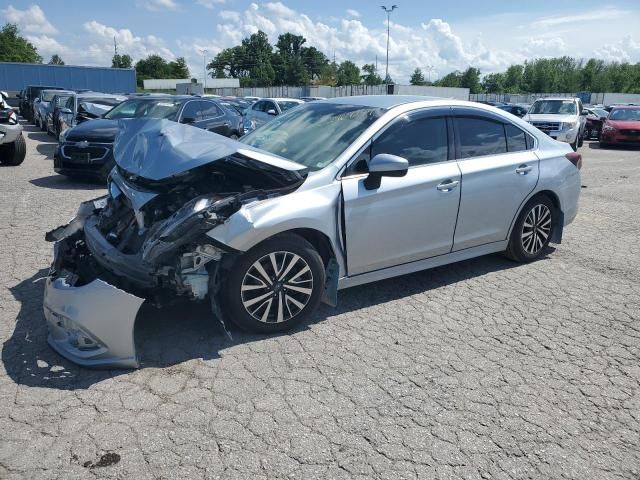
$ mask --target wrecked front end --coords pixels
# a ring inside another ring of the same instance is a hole
[[[247,204],[287,193],[298,187],[304,180],[306,173],[293,164],[288,169],[272,163],[263,154],[246,149],[244,145],[201,130],[194,137],[191,127],[154,121],[151,125],[134,125],[133,132],[123,131],[114,151],[123,159],[111,173],[108,195],[82,204],[76,217],[69,224],[48,233],[46,239],[55,242],[53,263],[45,286],[44,311],[49,329],[49,344],[64,357],[84,366],[134,368],[138,366],[134,337],[135,320],[143,303],[149,301],[160,306],[181,296],[200,302],[214,296],[224,262],[240,253],[214,240],[207,234]],[[172,154],[179,157],[171,166]]]

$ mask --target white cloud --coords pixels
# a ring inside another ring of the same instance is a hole
[[[196,0],[196,4],[200,5],[208,9],[214,9],[215,7],[223,4],[226,3],[226,0]]]
[[[146,57],[152,54],[158,54],[168,60],[172,60],[177,57],[172,50],[167,47],[164,40],[154,35],[149,35],[144,37],[135,35],[130,29],[117,29],[93,20],[88,22],[84,23],[83,27],[88,36],[89,44],[89,54],[84,53],[83,57],[89,57],[88,64],[109,65],[114,52],[113,47],[114,37],[118,45],[119,52],[128,54],[135,60]]]
[[[27,35],[26,38],[30,42],[38,49],[38,53],[43,57],[43,61],[47,62],[52,54],[58,54],[64,58],[66,53],[71,53],[68,47],[60,43],[55,39],[49,36],[45,35],[33,36],[35,35]]]
[[[158,11],[175,10],[179,7],[175,0],[145,0],[137,3],[140,6],[150,11]]]
[[[347,9],[346,12],[350,17],[359,18],[361,17],[361,15],[357,10],[351,9]]]
[[[595,51],[595,55],[608,61],[625,62],[636,62],[640,61],[640,43],[635,42],[631,35],[625,35],[622,40],[613,44],[606,44]]]
[[[37,5],[33,5],[25,10],[19,10],[10,5],[5,9],[1,11],[1,12],[7,22],[14,23],[23,31],[29,33],[33,33],[42,35],[47,34],[53,34],[57,32],[57,30],[47,19],[41,8]]]
[[[544,27],[556,27],[560,25],[580,23],[591,22],[600,22],[611,21],[622,17],[630,12],[611,7],[606,8],[599,9],[568,15],[548,16],[532,22],[531,26],[535,28]]]

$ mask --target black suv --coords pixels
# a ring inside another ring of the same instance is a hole
[[[235,109],[214,99],[194,96],[180,96],[140,95],[120,103],[100,118],[79,124],[63,133],[54,156],[54,170],[60,174],[70,176],[90,176],[105,179],[115,164],[112,147],[119,128],[118,119],[145,118],[166,119],[190,125],[232,138],[237,138],[243,134],[242,118]]]
[[[42,90],[64,90],[64,87],[40,86],[34,86],[32,85],[25,88],[18,97],[20,99],[19,106],[21,116],[30,122],[34,121],[33,102],[39,95]]]

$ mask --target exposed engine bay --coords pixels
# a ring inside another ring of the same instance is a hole
[[[92,365],[137,366],[133,342],[133,326],[138,309],[145,299],[157,304],[166,304],[181,296],[200,301],[215,294],[221,265],[227,260],[231,262],[239,252],[214,240],[208,233],[246,205],[288,193],[299,187],[306,177],[306,170],[299,165],[252,149],[236,141],[191,127],[164,121],[134,121],[128,125],[123,125],[114,149],[117,165],[109,176],[107,195],[81,204],[76,217],[69,223],[46,234],[46,240],[55,242],[53,262],[45,290],[45,313],[50,329],[49,343],[60,353],[78,363]],[[116,335],[99,323],[88,330],[85,325],[106,314],[101,312],[88,318],[72,318],[93,311],[92,304],[115,304],[108,308],[119,319],[131,317]],[[114,351],[122,352],[114,358]]]

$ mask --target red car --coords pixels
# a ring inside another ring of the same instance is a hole
[[[599,141],[601,146],[616,145],[636,145],[640,146],[640,106],[622,106],[613,108],[603,123]]]

